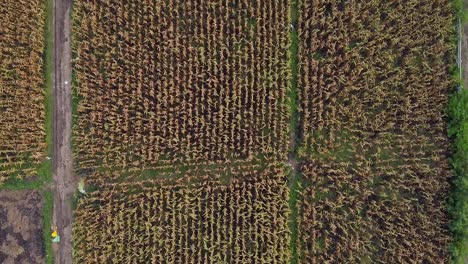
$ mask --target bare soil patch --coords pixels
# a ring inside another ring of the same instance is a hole
[[[0,263],[7,264],[26,263],[30,264],[37,263],[45,263],[45,245],[43,237],[43,225],[42,211],[44,203],[43,196],[37,191],[0,191]]]

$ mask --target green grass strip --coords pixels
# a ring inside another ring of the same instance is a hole
[[[452,95],[449,106],[449,115],[450,119],[448,133],[452,140],[452,156],[451,163],[455,174],[452,183],[452,191],[449,200],[449,212],[451,219],[450,227],[453,237],[453,241],[450,250],[452,254],[452,262],[458,264],[463,264],[468,258],[468,168],[468,90],[464,89],[459,93]]]
[[[449,117],[448,130],[448,136],[450,137],[452,145],[452,152],[451,163],[454,175],[452,182],[452,187],[448,203],[448,208],[450,219],[450,229],[452,233],[453,240],[450,246],[450,250],[452,257],[452,263],[457,264],[465,264],[468,260],[468,162],[468,90],[466,86],[463,82],[463,76],[460,76],[460,70],[456,63],[451,69],[452,77],[462,88],[460,92],[454,92],[450,99],[448,113]],[[467,10],[464,9],[464,0],[452,0],[452,5],[455,16],[454,27],[458,27],[458,19],[461,20],[462,25],[468,21]],[[458,34],[452,39],[456,47],[458,43]]]
[[[291,40],[289,54],[289,60],[291,75],[290,87],[288,93],[288,104],[290,112],[290,122],[291,142],[289,158],[294,162],[298,162],[297,151],[300,139],[299,138],[299,129],[298,92],[298,60],[299,40],[299,36],[297,31],[299,11],[298,10],[298,0],[291,0],[290,13],[290,24],[291,24],[289,36]],[[298,205],[297,207],[300,182],[300,174],[292,168],[290,174],[290,190],[289,205],[291,210],[290,221],[289,225],[291,233],[290,249],[291,253],[291,263],[298,263],[299,259],[297,246],[298,240]]]
[[[45,100],[46,110],[46,134],[47,152],[50,157],[53,152],[53,84],[52,75],[53,67],[52,63],[53,43],[53,5],[52,0],[46,0],[46,4],[45,8],[46,12],[46,20],[45,43],[45,49],[44,53],[45,63],[44,67],[45,81],[45,86],[46,96]]]
[[[2,185],[0,186],[0,190],[20,190],[35,189],[39,189],[43,186],[41,181],[26,181],[21,179],[15,178],[11,178],[13,179],[10,179]]]
[[[46,110],[46,133],[47,153],[49,157],[53,157],[53,87],[52,72],[53,70],[52,59],[54,41],[53,24],[53,0],[46,0],[45,3],[46,19],[45,42],[45,48],[44,55],[45,63],[44,67],[46,96],[45,100]],[[54,264],[52,244],[49,234],[49,230],[51,230],[51,225],[53,210],[53,193],[50,191],[43,191],[44,203],[43,214],[45,251],[46,264]],[[42,164],[38,171],[43,187],[45,187],[47,183],[52,183],[53,165],[51,158]]]
[[[48,191],[44,191],[43,193],[44,201],[43,214],[44,232],[45,250],[46,263],[48,264],[52,264],[53,262],[53,257],[52,244],[49,230],[51,230],[51,225],[53,209],[53,196],[52,192]]]
[[[468,13],[466,9],[464,9],[464,0],[451,0],[452,8],[454,9],[456,17],[461,19],[462,22],[468,22]]]

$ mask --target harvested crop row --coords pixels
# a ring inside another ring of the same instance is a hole
[[[0,91],[0,184],[11,178],[15,177],[24,179],[37,173],[36,169],[43,160],[46,149],[45,136],[45,96],[42,55],[44,50],[45,16],[45,6],[43,1],[39,0],[26,1],[8,0],[0,3]]]
[[[77,167],[82,170],[121,168],[128,169],[174,165],[191,165],[211,161],[221,164],[226,161],[237,160],[252,161],[257,158],[284,159],[287,149],[288,131],[288,111],[285,101],[285,95],[288,84],[288,19],[287,15],[288,1],[203,1],[199,0],[183,1],[114,0],[110,1],[76,1],[73,16],[74,33],[73,48],[75,55],[77,113],[74,135]]]
[[[236,181],[227,186],[222,185],[218,182],[206,182],[195,185],[159,185],[155,183],[104,185],[104,190],[93,192],[88,196],[79,200],[75,215],[74,236],[75,245],[74,260],[80,263],[105,263],[109,262],[128,263],[286,263],[289,259],[289,247],[290,237],[288,227],[289,208],[287,200],[289,193],[283,176],[259,174],[255,181]]]
[[[304,263],[437,263],[449,262],[448,252],[450,237],[445,203],[449,190],[448,181],[451,175],[448,159],[449,150],[444,112],[450,91],[456,86],[450,77],[449,65],[453,64],[453,48],[450,44],[453,15],[449,1],[341,1],[309,0],[302,3],[299,27],[300,45],[299,86],[301,90],[301,131],[303,142],[299,155],[306,161],[303,170],[305,182],[299,209],[299,246],[300,260]]]

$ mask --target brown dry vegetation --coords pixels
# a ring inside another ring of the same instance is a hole
[[[74,230],[75,247],[74,260],[80,263],[218,263],[286,263],[289,259],[289,247],[290,239],[288,227],[289,208],[287,200],[289,195],[288,189],[285,183],[284,172],[280,169],[269,169],[261,173],[243,175],[243,180],[233,182],[227,186],[214,182],[206,181],[200,184],[188,185],[161,185],[162,182],[142,182],[138,184],[109,184],[101,185],[102,191],[94,192],[79,201],[77,208]]]
[[[303,179],[298,205],[298,239],[290,245],[288,193],[284,171],[267,166],[287,158],[289,112],[286,93],[291,76],[288,66],[288,13],[291,6],[288,1],[150,1],[146,0],[108,1],[82,1],[76,1],[73,16],[77,114],[75,118],[74,139],[77,168],[97,190],[79,200],[74,228],[75,242],[75,261],[86,263],[124,262],[277,263],[290,262],[290,246],[297,242],[300,263],[444,263],[449,261],[448,245],[450,241],[446,204],[451,174],[448,160],[449,142],[446,135],[446,107],[449,93],[455,84],[450,78],[449,65],[453,64],[453,48],[450,44],[454,15],[448,0],[425,1],[350,1],[300,0],[298,31],[299,35],[298,74],[301,146],[298,151]]]
[[[447,184],[440,183],[434,174],[439,172],[425,169],[413,163],[399,166],[389,167],[350,169],[339,164],[312,162],[303,166],[303,172],[308,183],[302,195],[300,206],[300,239],[299,248],[302,255],[303,263],[340,263],[345,261],[367,263],[447,263],[449,258],[448,251],[449,234],[448,229],[448,221],[444,205],[447,194]]]
[[[424,263],[444,263],[449,261],[448,245],[450,240],[446,204],[451,174],[448,159],[448,140],[446,134],[445,109],[450,91],[456,84],[450,79],[449,66],[453,64],[453,48],[450,44],[454,15],[448,0],[426,1],[343,1],[311,0],[302,2],[299,30],[300,46],[299,88],[301,86],[301,132],[304,143],[299,153],[306,162],[303,167],[305,185],[300,205],[299,234],[300,259],[304,263]]]
[[[288,69],[288,1],[152,1],[140,0],[114,1],[76,1],[73,10],[76,117],[74,127],[74,145],[78,170],[97,190],[78,200],[74,228],[74,261],[81,263],[104,263],[110,261],[148,263],[211,263],[216,262],[237,263],[286,263],[289,258],[290,237],[288,228],[289,214],[286,171],[270,166],[286,159],[288,144],[288,110],[286,95],[290,75]]]
[[[45,17],[45,6],[43,1],[39,0],[25,1],[9,0],[0,2],[0,106],[0,184],[12,177],[24,178],[37,173],[37,167],[41,163],[46,152],[45,127],[45,94],[43,72],[43,62],[42,57],[44,49]]]
[[[285,101],[289,73],[287,54],[289,42],[288,35],[288,1],[179,1],[162,1],[128,0],[124,1],[76,1],[73,14],[74,33],[73,48],[75,56],[77,115],[74,130],[74,144],[78,169],[85,172],[96,169],[125,169],[136,170],[176,165],[210,165],[239,160],[255,163],[260,158],[271,160],[286,159],[288,131],[288,111]]]

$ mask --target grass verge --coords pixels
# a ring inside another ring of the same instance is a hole
[[[464,0],[452,0],[452,6],[455,11],[455,13],[456,17],[461,19],[462,22],[468,22],[468,13],[466,9],[465,11],[464,4]]]
[[[53,84],[52,75],[53,67],[52,63],[53,41],[53,23],[52,19],[53,13],[53,5],[52,0],[47,0],[45,8],[46,12],[46,20],[45,43],[45,49],[44,53],[45,63],[44,67],[45,81],[45,94],[46,96],[45,100],[46,110],[46,134],[47,152],[50,157],[53,152]]]
[[[288,106],[290,110],[290,138],[291,142],[290,147],[289,159],[292,166],[296,166],[298,162],[297,151],[300,142],[299,129],[299,116],[298,95],[299,91],[298,86],[298,62],[299,36],[297,30],[299,14],[298,3],[299,0],[291,0],[290,13],[290,22],[291,26],[289,36],[291,41],[290,46],[289,61],[291,73],[291,77],[290,86],[288,94]],[[290,172],[289,181],[290,191],[289,204],[291,212],[289,226],[291,234],[290,248],[291,256],[291,263],[295,264],[299,262],[299,256],[297,247],[298,239],[298,197],[300,186],[300,175],[297,168],[293,167]]]
[[[453,95],[450,102],[449,109],[450,123],[449,121],[448,133],[452,141],[452,157],[451,162],[455,175],[452,182],[452,191],[449,200],[449,212],[451,219],[450,229],[452,230],[453,240],[450,250],[451,250],[453,263],[462,264],[468,259],[468,169],[468,90],[464,88],[461,92]]]
[[[52,75],[53,67],[52,63],[53,41],[53,0],[46,0],[45,3],[46,16],[45,49],[44,55],[45,59],[44,71],[45,77],[45,92],[46,96],[45,100],[46,110],[46,132],[47,154],[51,158],[53,154],[53,82]],[[43,191],[44,202],[43,213],[44,232],[45,252],[46,264],[53,264],[53,258],[52,243],[49,234],[49,230],[51,230],[51,225],[53,210],[53,193],[50,191]],[[41,180],[42,187],[45,187],[47,183],[52,183],[52,178],[53,168],[51,159],[44,162],[38,171],[39,176]]]
[[[468,89],[463,89],[463,76],[460,76],[458,65],[454,65],[451,70],[452,76],[455,81],[459,83],[461,90],[451,96],[448,111],[449,116],[448,133],[452,143],[452,154],[451,163],[454,175],[452,182],[452,188],[449,197],[448,208],[450,219],[450,229],[452,233],[453,240],[450,246],[450,250],[452,257],[452,263],[459,264],[467,263],[468,259],[468,162]],[[464,0],[452,0],[452,5],[456,18],[455,27],[458,27],[458,17],[462,24],[468,21],[468,13],[464,8]],[[458,43],[458,38],[463,37],[457,35],[454,40],[456,46]]]
[[[49,235],[49,230],[51,230],[51,225],[53,209],[53,196],[52,192],[48,191],[44,191],[43,193],[44,201],[43,215],[44,231],[45,251],[46,263],[48,264],[52,264],[53,262],[52,244],[51,239]]]

